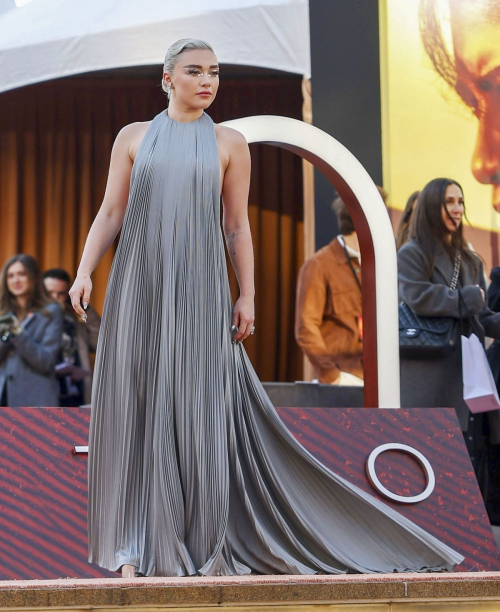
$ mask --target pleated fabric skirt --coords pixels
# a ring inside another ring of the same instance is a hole
[[[234,575],[251,573],[292,574],[449,570],[462,560],[462,556],[395,511],[327,469],[302,447],[284,426],[263,389],[241,344],[233,346],[230,332],[232,309],[220,223],[220,168],[214,124],[207,114],[190,123],[175,122],[165,111],[154,117],[134,161],[127,210],[108,285],[95,367],[89,447],[89,561],[113,571],[128,563],[147,576]]]

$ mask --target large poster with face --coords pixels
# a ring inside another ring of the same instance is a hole
[[[391,195],[391,206],[402,211],[411,193],[422,188],[429,180],[439,177],[452,178],[463,186],[467,217],[475,231],[467,231],[467,237],[490,264],[498,265],[498,233],[500,229],[500,0],[380,0],[384,185]]]

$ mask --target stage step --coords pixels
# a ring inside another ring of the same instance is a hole
[[[226,612],[341,612],[496,612],[500,609],[500,572],[478,572],[473,574],[439,573],[323,576],[269,576],[109,579],[80,579],[0,582],[0,609],[4,611],[37,610],[114,609],[125,609],[129,612],[141,612],[148,608],[156,610],[210,612],[216,607],[223,606]]]

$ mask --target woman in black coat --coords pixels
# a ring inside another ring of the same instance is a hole
[[[492,525],[500,525],[500,413],[496,411],[490,415],[490,426],[493,434],[490,438],[489,457],[489,469],[490,483],[488,496],[485,500],[486,508]],[[491,310],[495,312],[500,312],[500,267],[496,267],[491,270],[490,277],[491,282],[488,289],[488,304]],[[499,392],[500,394],[500,341],[496,339],[487,352],[488,360]]]
[[[61,308],[51,300],[45,290],[38,265],[35,259],[29,255],[21,254],[13,257],[5,264],[0,277],[0,406],[59,406],[59,385],[54,374],[54,369],[61,346],[63,317]]]
[[[468,248],[462,232],[462,219],[465,211],[463,193],[459,184],[452,180],[441,178],[429,182],[420,194],[410,229],[410,241],[398,251],[399,298],[417,315],[424,316],[461,318],[463,335],[474,333],[483,341],[485,336],[500,338],[500,314],[494,313],[486,306],[483,267],[480,258]],[[455,350],[450,356],[436,359],[401,359],[401,398],[403,407],[454,407],[484,496],[486,491],[487,481],[485,436],[487,432],[486,418],[482,414],[472,415],[463,399],[460,326],[456,327]],[[451,288],[455,259],[460,258],[458,282],[455,289]]]
[[[488,301],[488,305],[491,310],[495,312],[500,312],[500,267],[496,267],[491,270],[490,277],[491,282],[487,292]],[[489,363],[498,389],[500,390],[500,340],[496,340],[490,347],[487,352]]]

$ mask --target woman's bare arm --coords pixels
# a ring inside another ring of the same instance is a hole
[[[95,218],[88,235],[75,281],[70,291],[71,300],[74,310],[86,320],[86,315],[84,310],[89,302],[92,288],[91,275],[101,259],[117,235],[122,225],[128,200],[130,179],[133,162],[133,155],[136,141],[143,136],[145,129],[145,124],[137,123],[125,126],[118,134],[112,149],[108,179],[104,198],[99,211]]]
[[[228,162],[225,173],[222,191],[223,209],[223,228],[229,255],[237,276],[240,289],[240,296],[233,309],[233,324],[239,329],[233,338],[237,341],[242,341],[249,335],[254,321],[254,266],[253,249],[248,216],[248,198],[250,178],[250,155],[246,140],[240,133],[232,129],[219,126],[218,139],[228,156]]]

